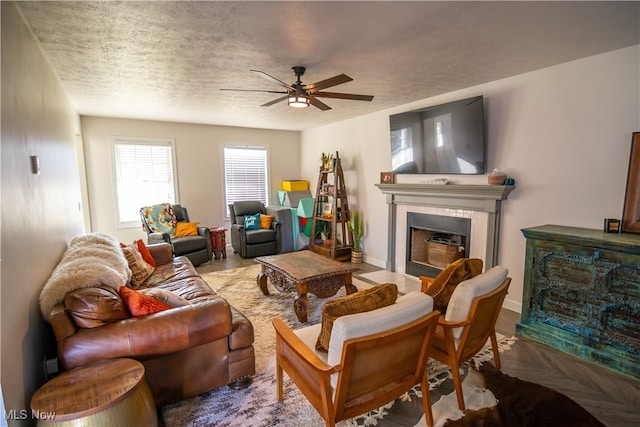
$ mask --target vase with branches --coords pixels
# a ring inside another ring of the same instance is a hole
[[[359,213],[356,209],[353,214],[353,218],[347,222],[347,226],[352,235],[353,239],[352,262],[357,263],[363,262],[362,261],[361,240],[363,236],[364,232],[364,222],[361,218]]]

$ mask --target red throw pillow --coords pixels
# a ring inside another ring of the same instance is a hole
[[[155,313],[173,308],[173,307],[155,298],[150,296],[123,286],[118,291],[120,295],[132,316],[141,316]]]
[[[156,266],[155,261],[153,257],[144,242],[140,239],[135,242],[136,243],[138,250],[142,256],[143,259],[149,264],[155,268]]]

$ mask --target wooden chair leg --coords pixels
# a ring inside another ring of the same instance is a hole
[[[501,363],[500,359],[498,346],[497,339],[495,331],[490,334],[491,344],[492,342],[492,348],[494,359],[494,364],[496,368],[500,369],[501,367]]]
[[[465,410],[464,398],[463,393],[460,374],[459,366],[454,364],[451,368],[451,371],[453,376],[453,380],[457,398],[459,409],[463,411]]]
[[[279,362],[277,357],[276,359],[276,369],[277,391],[277,401],[282,403],[283,399],[283,370]]]
[[[434,423],[433,419],[433,415],[431,406],[430,391],[426,372],[422,380],[421,384],[423,397],[423,409],[425,414],[428,427],[433,427]]]
[[[445,328],[444,332],[445,334],[445,341],[447,349],[447,364],[451,370],[458,403],[459,409],[464,410],[465,408],[464,399],[460,375],[458,358],[453,335],[451,328]]]

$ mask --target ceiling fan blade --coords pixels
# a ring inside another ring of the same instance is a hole
[[[218,90],[227,91],[234,91],[253,92],[269,93],[280,94],[286,94],[289,92],[283,91],[261,90],[245,89],[238,89],[222,88]]]
[[[284,95],[286,96],[281,97],[266,103],[261,105],[262,107],[269,106],[273,105],[277,103],[287,99],[288,97],[288,95]]]
[[[260,76],[270,81],[286,88],[290,90],[294,90],[294,88],[290,85],[260,70],[252,70],[254,69],[250,70],[250,71],[255,73]]]
[[[371,101],[374,96],[368,95],[363,95],[343,93],[327,92],[315,92],[313,95],[317,97],[321,97],[341,99],[354,100],[367,101]]]
[[[315,96],[309,96],[309,100],[310,104],[324,111],[329,110],[332,108],[330,107],[314,97]]]
[[[341,74],[336,76],[314,83],[304,86],[303,89],[309,92],[314,93],[323,89],[327,88],[341,84],[346,83],[353,80],[352,78],[344,74]]]

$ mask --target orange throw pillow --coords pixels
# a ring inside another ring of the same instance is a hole
[[[156,264],[154,259],[144,242],[140,239],[135,242],[138,250],[142,256],[142,257],[147,263],[155,268]]]
[[[119,288],[118,292],[132,316],[142,316],[159,312],[173,308],[173,307],[155,298],[137,291],[130,289],[125,286]]]
[[[263,229],[269,229],[275,216],[271,215],[260,214],[260,228]]]
[[[198,236],[197,227],[198,223],[184,222],[177,222],[175,229],[175,237],[190,236]]]

